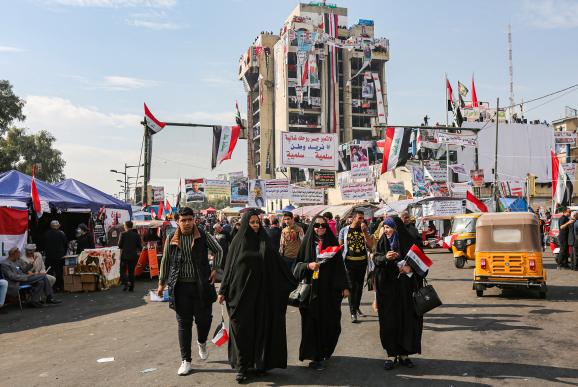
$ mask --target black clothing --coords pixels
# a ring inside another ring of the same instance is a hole
[[[225,297],[230,323],[228,353],[231,366],[237,369],[252,369],[267,370],[275,368],[287,368],[286,309],[289,294],[296,286],[296,281],[279,255],[272,247],[265,231],[261,226],[256,234],[249,226],[249,218],[259,213],[254,210],[250,210],[243,215],[240,228],[231,244],[226,262],[224,276],[219,293]]]
[[[406,225],[406,229],[413,240],[413,243],[417,245],[420,249],[423,249],[423,242],[422,237],[415,225],[416,224],[410,223]]]
[[[77,239],[77,247],[76,252],[77,254],[81,254],[84,250],[89,249],[94,249],[95,245],[94,240],[91,234],[87,233],[83,234],[81,234]]]
[[[141,238],[137,231],[133,229],[129,229],[128,231],[122,233],[118,242],[118,246],[121,250],[121,261],[137,261],[141,250],[142,250],[142,245]]]
[[[302,222],[295,222],[295,226],[296,225],[302,228],[302,229],[304,233],[307,232],[308,228],[308,225]]]
[[[351,315],[356,314],[360,307],[364,284],[365,275],[366,273],[368,264],[367,260],[354,261],[346,259],[345,264],[351,285],[351,290],[348,299],[349,306]]]
[[[228,253],[230,243],[228,234],[227,234],[223,231],[221,231],[221,233],[215,235],[215,238],[221,247],[222,251],[223,251],[222,255],[223,259],[221,260],[221,264],[219,268],[223,271],[225,266],[226,257]]]
[[[324,262],[321,261],[317,279],[313,279],[313,272],[306,266],[312,262],[316,262],[319,240],[311,226],[305,236],[299,252],[295,269],[295,277],[300,281],[304,279],[312,285],[311,293],[308,307],[300,308],[302,333],[299,354],[300,361],[307,360],[320,361],[331,357],[337,344],[341,331],[341,315],[342,291],[350,287],[341,252]],[[332,246],[339,246],[338,240],[328,227],[322,242],[322,249]]]
[[[398,239],[397,248],[392,249],[390,242],[385,234],[378,241],[376,252],[375,282],[380,330],[380,337],[383,348],[387,351],[388,356],[409,355],[421,352],[421,341],[423,325],[423,318],[415,313],[412,296],[414,291],[422,287],[422,279],[415,271],[410,278],[405,274],[400,274],[397,263],[404,259],[412,244],[412,239],[399,218],[393,217],[396,222]],[[385,260],[386,253],[392,250],[397,251],[400,256],[395,260]]]
[[[558,239],[559,243],[559,253],[557,257],[557,263],[560,267],[564,266],[568,266],[569,244],[569,238],[568,238],[571,225],[564,228],[560,227]],[[571,219],[565,215],[562,215],[559,220],[559,226],[563,225]]]
[[[178,334],[181,356],[182,360],[191,361],[192,331],[193,320],[196,324],[197,330],[197,341],[200,343],[205,343],[208,336],[212,320],[212,309],[211,304],[203,303],[199,295],[197,287],[194,283],[184,282],[177,282],[175,289],[175,304],[176,316],[178,324]]]
[[[123,260],[121,257],[120,266],[120,280],[123,285],[129,285],[134,288],[134,284],[135,282],[134,277],[137,260]]]
[[[42,239],[42,244],[46,257],[45,265],[52,268],[50,273],[57,279],[54,285],[55,289],[61,290],[64,288],[63,281],[63,274],[64,260],[61,258],[66,255],[68,247],[68,242],[65,234],[61,230],[51,229],[47,230]]]
[[[280,249],[280,242],[282,231],[280,227],[270,227],[267,231],[267,233],[269,237],[274,250],[279,251]]]

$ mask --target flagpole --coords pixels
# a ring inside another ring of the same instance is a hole
[[[495,138],[494,173],[494,196],[496,213],[498,209],[498,189],[497,185],[498,179],[498,140],[499,118],[499,97],[497,98],[496,113],[496,121]]]

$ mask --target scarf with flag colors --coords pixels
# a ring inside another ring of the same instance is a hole
[[[155,118],[155,117],[148,108],[145,102],[144,105],[145,118],[144,118],[146,126],[155,133],[157,133],[161,131],[166,125],[164,122],[162,122]]]
[[[214,169],[224,161],[230,159],[238,140],[240,131],[240,126],[227,126],[226,127],[218,126],[213,126],[213,143],[211,167]]]
[[[569,205],[572,197],[573,189],[573,185],[569,177],[563,168],[558,158],[555,153],[551,150],[552,172],[552,198],[556,204],[564,206]]]
[[[405,165],[409,157],[410,144],[410,140],[412,132],[412,129],[408,128],[387,127],[384,144],[384,150],[381,170],[381,174],[393,170],[398,167]]]
[[[466,191],[466,210],[470,212],[488,212],[488,207],[470,191]]]
[[[424,277],[433,263],[429,257],[415,244],[410,248],[405,258],[406,262],[413,270],[417,274],[422,277]]]
[[[17,209],[4,207],[0,207],[0,258],[5,258],[11,248],[16,247],[23,251],[27,242],[28,218],[28,211],[24,209]]]

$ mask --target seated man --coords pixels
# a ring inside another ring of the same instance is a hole
[[[5,279],[1,278],[0,279],[0,314],[4,304],[8,288],[8,283]]]
[[[17,295],[18,293],[19,286],[25,284],[32,286],[32,292],[31,307],[42,307],[41,301],[44,297],[46,304],[58,304],[62,302],[53,298],[53,292],[46,274],[25,274],[16,263],[20,259],[21,253],[17,247],[12,247],[8,253],[8,258],[1,262],[0,263],[0,268],[4,277],[8,282],[8,292],[13,295]]]
[[[27,244],[25,248],[25,255],[21,257],[17,263],[20,267],[22,271],[28,274],[32,273],[35,274],[45,274],[51,286],[55,285],[56,279],[54,276],[47,274],[44,262],[40,253],[36,251],[36,244]]]

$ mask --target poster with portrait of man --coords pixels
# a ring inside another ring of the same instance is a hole
[[[187,203],[198,202],[205,202],[204,182],[204,178],[198,178],[196,179],[185,179],[185,197]]]
[[[248,203],[249,207],[266,207],[266,194],[265,187],[266,181],[258,179],[249,179],[249,188]]]

